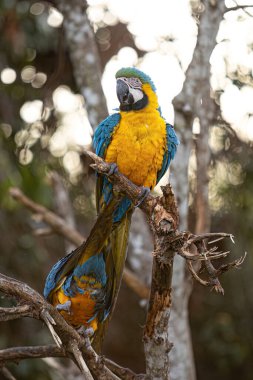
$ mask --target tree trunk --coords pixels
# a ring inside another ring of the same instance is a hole
[[[181,93],[174,99],[175,117],[175,126],[181,144],[173,164],[173,175],[171,180],[178,202],[180,218],[180,230],[188,230],[188,195],[189,191],[188,178],[188,166],[190,154],[192,147],[192,127],[194,119],[198,116],[200,123],[200,133],[198,137],[196,152],[197,156],[197,232],[209,231],[210,223],[210,217],[208,205],[208,167],[210,156],[208,145],[208,130],[216,112],[213,100],[210,97],[210,56],[216,44],[216,37],[225,9],[225,1],[213,1],[205,0],[203,12],[200,16],[199,29],[196,46],[191,63],[187,69],[185,82]],[[171,353],[171,380],[194,380],[196,377],[188,318],[188,302],[191,291],[191,280],[185,270],[185,263],[180,257],[176,257],[174,264],[172,305],[170,339],[174,344]]]
[[[70,2],[66,0],[57,0],[58,7],[64,16],[64,21],[63,26],[65,34],[65,40],[70,56],[71,61],[73,66],[74,76],[78,87],[85,100],[85,105],[91,125],[94,129],[108,114],[106,103],[101,84],[101,75],[100,59],[95,39],[94,33],[87,16],[86,11],[87,3],[83,0],[74,0]]]

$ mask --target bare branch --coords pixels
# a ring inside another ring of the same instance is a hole
[[[29,305],[20,305],[22,306],[3,308],[5,307],[0,307],[0,322],[4,321],[11,320],[23,317],[32,317],[33,314],[31,309]]]
[[[9,191],[11,196],[22,204],[27,208],[33,212],[39,215],[40,219],[50,225],[54,230],[56,232],[66,237],[67,239],[75,244],[80,245],[84,239],[81,234],[76,231],[68,226],[63,219],[58,216],[54,213],[42,206],[34,202],[23,194],[21,190],[17,188],[11,188]]]
[[[120,366],[114,362],[109,359],[105,359],[105,363],[110,370],[117,375],[120,379],[125,380],[143,380],[147,379],[146,375],[144,374],[136,374],[128,368],[124,368]]]
[[[50,173],[50,181],[51,181],[54,193],[54,198],[55,208],[59,216],[63,218],[68,226],[76,230],[76,226],[75,219],[73,209],[67,188],[64,185],[63,180],[57,172],[54,171]],[[67,238],[65,240],[65,247],[67,252],[69,252],[75,248],[75,245],[70,243]]]
[[[4,375],[5,379],[10,380],[16,380],[16,379],[12,374],[6,367],[2,367],[1,369],[0,367],[0,372]]]
[[[32,358],[36,358],[57,357],[62,357],[66,356],[66,352],[65,352],[64,348],[59,348],[58,346],[54,345],[47,345],[43,346],[35,346],[17,347],[9,348],[1,350],[0,351],[0,365],[1,365],[8,362],[18,362],[21,360]]]
[[[132,271],[127,268],[124,268],[123,276],[123,280],[128,284],[131,284],[131,289],[142,299],[149,299],[150,289],[143,284],[137,277],[138,276],[134,275]]]
[[[53,229],[49,227],[50,228],[38,228],[33,231],[32,232],[33,235],[38,237],[38,236],[42,237],[43,236],[48,236],[54,234],[54,230]]]
[[[224,14],[229,12],[232,11],[236,11],[241,9],[244,10],[244,11],[248,16],[253,17],[253,14],[250,13],[246,11],[247,8],[251,8],[253,7],[253,3],[252,5],[237,5],[226,9],[224,13]]]
[[[94,380],[84,360],[80,350],[75,342],[73,342],[72,345],[72,350],[74,357],[75,358],[78,365],[81,371],[85,376],[85,379],[88,380]]]
[[[9,348],[0,351],[0,366],[6,363],[13,362],[19,362],[20,360],[31,359],[45,358],[54,357],[54,358],[61,357],[66,357],[66,353],[64,349],[60,348],[56,345],[45,345],[43,346],[28,346]],[[143,380],[147,377],[143,374],[135,374],[134,372],[127,368],[122,367],[117,364],[109,359],[104,358],[105,365],[116,375],[121,379],[126,380]]]

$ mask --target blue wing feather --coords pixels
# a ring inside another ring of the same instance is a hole
[[[45,298],[49,298],[48,297],[51,292],[56,286],[58,282],[65,267],[65,265],[74,254],[75,251],[72,251],[72,252],[64,257],[55,264],[52,268],[50,272],[47,277],[43,293]]]
[[[167,141],[166,148],[163,159],[162,167],[158,173],[157,176],[157,184],[166,172],[169,166],[171,161],[174,157],[177,150],[177,146],[179,145],[179,141],[174,130],[173,126],[168,123],[166,123],[166,129]]]
[[[102,158],[106,157],[105,156],[105,153],[111,141],[111,137],[115,127],[119,124],[121,118],[120,113],[115,113],[109,116],[99,124],[94,134],[93,143],[95,149],[95,153]]]

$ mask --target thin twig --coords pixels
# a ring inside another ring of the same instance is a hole
[[[41,317],[42,319],[46,324],[55,342],[60,349],[62,346],[62,342],[60,338],[55,331],[53,327],[53,325],[55,325],[56,324],[54,320],[47,310],[45,309],[44,308],[41,312]]]
[[[24,195],[20,189],[16,188],[11,188],[9,191],[11,196],[25,206],[25,207],[39,215],[42,221],[46,222],[49,225],[54,229],[54,231],[66,237],[70,241],[76,244],[80,245],[84,239],[82,235],[72,228],[67,225],[63,219],[43,206],[33,201]]]
[[[78,346],[74,343],[73,345],[72,343],[72,352],[81,371],[84,375],[86,380],[94,380],[93,377],[90,372],[84,360],[80,350],[79,350]]]
[[[0,372],[2,373],[5,378],[5,379],[10,380],[16,380],[16,379],[9,370],[10,369],[5,368],[7,367],[2,367],[1,369],[0,367]]]
[[[22,306],[3,308],[5,307],[0,307],[0,322],[4,321],[11,320],[23,317],[32,316],[32,311],[29,305],[20,305]]]
[[[105,358],[105,363],[110,370],[117,375],[120,379],[125,380],[143,380],[147,379],[146,375],[144,374],[136,374],[131,370],[129,368],[125,368],[120,366],[111,360]]]
[[[224,14],[229,12],[231,11],[244,10],[244,11],[248,16],[253,17],[253,15],[245,10],[247,9],[245,8],[252,8],[253,6],[253,5],[237,5],[232,7],[231,7],[225,10]]]

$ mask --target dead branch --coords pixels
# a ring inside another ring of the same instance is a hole
[[[253,15],[245,9],[250,8],[252,8],[253,7],[253,3],[252,5],[248,4],[249,5],[237,5],[229,8],[225,10],[224,14],[229,12],[232,11],[243,10],[248,16],[252,17]],[[235,3],[237,3],[236,1]]]
[[[5,307],[0,307],[0,322],[4,321],[11,320],[23,317],[31,317],[32,315],[32,311],[29,305],[23,305],[15,307],[11,307],[3,308]]]
[[[69,193],[67,189],[64,185],[63,180],[57,172],[53,171],[50,174],[49,178],[53,188],[54,196],[55,209],[58,215],[63,218],[67,225],[75,230],[76,230],[76,224],[73,209],[70,198]],[[71,251],[75,248],[74,244],[69,242],[68,239],[65,239],[65,248],[67,252]]]
[[[56,345],[45,345],[43,346],[32,346],[16,347],[0,350],[0,365],[10,362],[15,362],[17,363],[22,360],[31,358],[35,358],[58,357],[65,357],[66,355],[64,348],[60,348]]]
[[[136,374],[128,368],[124,368],[113,362],[112,360],[108,359],[105,358],[105,363],[107,367],[121,379],[128,380],[143,380],[147,379],[146,375],[144,374]]]
[[[80,233],[69,227],[63,219],[43,206],[38,204],[39,203],[34,202],[23,194],[21,190],[17,188],[10,188],[9,192],[12,197],[19,202],[28,209],[34,213],[35,213],[39,220],[43,221],[49,225],[55,232],[66,237],[70,241],[76,244],[80,245],[84,239]]]
[[[123,274],[123,279],[127,284],[131,284],[131,289],[142,299],[148,299],[149,297],[150,289],[149,291],[148,287],[143,284],[132,271],[127,268],[125,268]]]
[[[2,367],[1,369],[0,367],[0,373],[2,373],[5,379],[10,380],[16,380],[16,379],[12,374],[6,367]]]

